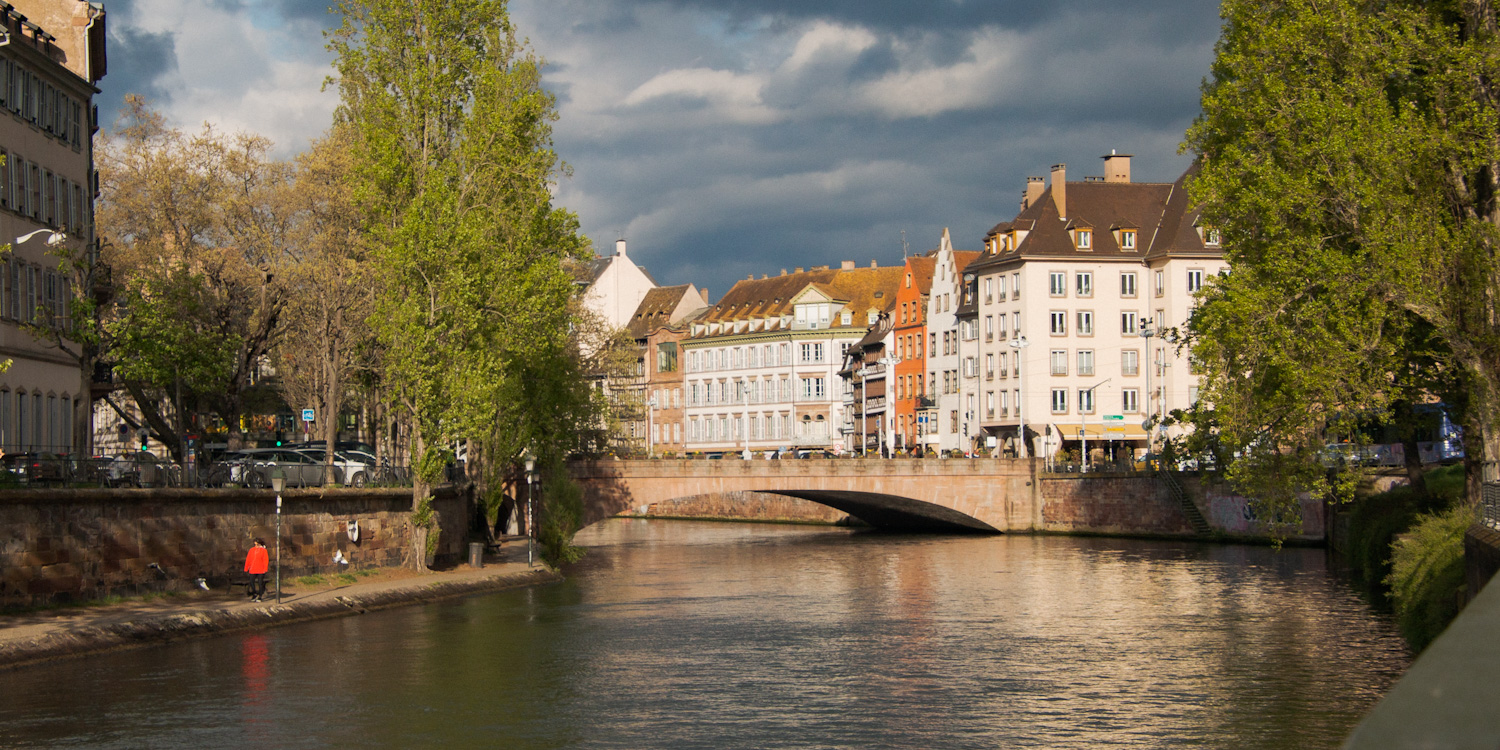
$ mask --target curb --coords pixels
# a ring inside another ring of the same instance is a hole
[[[355,594],[314,601],[229,610],[204,610],[159,616],[95,627],[87,627],[10,644],[0,644],[0,671],[44,662],[190,639],[208,637],[290,624],[343,617],[374,611],[427,603],[521,587],[562,582],[563,576],[554,571],[538,570],[463,581],[441,581],[361,595]]]

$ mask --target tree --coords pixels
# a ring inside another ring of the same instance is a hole
[[[102,314],[98,345],[154,433],[181,461],[182,437],[192,415],[206,410],[222,419],[236,444],[248,390],[279,330],[285,299],[281,272],[289,261],[288,246],[294,214],[289,203],[291,165],[268,158],[270,142],[250,134],[223,135],[206,126],[192,137],[171,127],[139,97],[131,96],[116,130],[102,139],[97,154],[102,196],[97,215],[98,233],[106,239],[101,259],[111,267],[117,292],[113,306]]]
[[[367,211],[365,225],[372,258],[380,274],[373,326],[380,346],[382,388],[409,416],[417,465],[414,509],[439,475],[456,440],[470,441],[470,462],[480,457],[499,467],[512,466],[521,448],[555,451],[563,441],[520,442],[515,436],[538,438],[557,425],[575,424],[576,368],[566,368],[571,284],[562,260],[588,249],[573,215],[551,205],[551,184],[564,171],[550,145],[555,100],[540,85],[540,62],[517,37],[501,0],[413,3],[390,0],[345,0],[338,5],[344,22],[330,37],[342,102],[337,118],[351,133],[356,201]],[[535,399],[515,400],[534,386],[542,391]]]
[[[1224,0],[1225,27],[1203,96],[1203,113],[1187,134],[1186,146],[1201,155],[1201,172],[1191,184],[1205,223],[1220,229],[1233,273],[1210,287],[1192,323],[1194,352],[1203,367],[1206,399],[1223,442],[1241,455],[1230,476],[1259,495],[1271,513],[1295,508],[1294,493],[1302,488],[1333,497],[1348,493],[1348,482],[1330,481],[1316,462],[1326,432],[1351,431],[1360,415],[1444,390],[1453,395],[1470,440],[1470,495],[1476,497],[1480,462],[1500,460],[1500,331],[1497,327],[1500,230],[1500,131],[1497,127],[1495,83],[1500,72],[1494,5],[1476,0],[1438,2],[1355,0]]]

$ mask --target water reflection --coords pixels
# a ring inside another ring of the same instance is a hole
[[[278,747],[488,745],[515,747],[1151,747],[1186,744],[1214,747],[1333,747],[1404,669],[1408,656],[1390,625],[1329,574],[1322,551],[1048,537],[953,538],[884,536],[833,529],[623,520],[597,525],[579,538],[594,550],[561,585],[7,673],[0,745],[155,747],[258,745]]]

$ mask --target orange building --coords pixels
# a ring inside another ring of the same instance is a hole
[[[894,370],[894,380],[887,385],[894,398],[892,448],[908,453],[924,443],[922,426],[917,416],[927,392],[924,380],[926,369],[925,359],[927,307],[936,261],[933,253],[907,258],[901,284],[897,291],[893,319],[892,349],[889,353],[898,360]]]

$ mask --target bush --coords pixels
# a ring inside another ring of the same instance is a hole
[[[542,510],[537,530],[543,559],[554,567],[581,559],[585,550],[572,544],[573,537],[581,526],[583,514],[582,490],[574,481],[561,460],[557,460],[550,465],[544,475],[544,486],[541,500]]]
[[[1435,639],[1459,612],[1459,599],[1464,589],[1464,535],[1475,519],[1474,509],[1464,503],[1440,513],[1420,515],[1412,529],[1394,543],[1391,573],[1386,577],[1402,634],[1418,653]]]
[[[1373,585],[1384,581],[1390,573],[1392,545],[1398,536],[1414,526],[1421,514],[1439,513],[1462,503],[1464,488],[1463,466],[1448,466],[1428,472],[1424,477],[1425,494],[1404,486],[1362,499],[1351,513],[1348,547],[1348,561],[1364,581]]]

